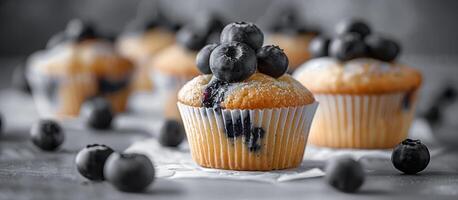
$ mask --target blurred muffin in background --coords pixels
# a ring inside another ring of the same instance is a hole
[[[127,25],[125,30],[117,40],[116,47],[121,54],[134,62],[136,66],[136,71],[134,81],[132,82],[134,90],[139,91],[150,91],[152,88],[152,84],[148,76],[148,71],[146,62],[160,51],[169,46],[175,43],[175,34],[181,25],[160,15],[146,19],[135,19]]]
[[[111,41],[97,33],[92,24],[78,19],[74,19],[68,23],[66,30],[57,34],[50,39],[46,49],[36,52],[29,57],[27,65],[27,77],[31,85],[33,95],[39,111],[41,115],[52,117],[68,117],[77,116],[84,101],[94,97],[104,97],[110,101],[115,111],[120,112],[124,111],[131,90],[129,86],[134,68],[131,62],[117,53]]]
[[[308,48],[310,42],[318,33],[316,30],[310,29],[301,24],[299,18],[298,13],[295,9],[289,8],[284,8],[278,13],[275,16],[269,17],[272,18],[268,24],[268,29],[269,33],[267,37],[266,43],[276,45],[281,47],[289,58],[289,72],[292,72],[311,57]]]
[[[204,15],[198,16],[196,20],[180,29],[177,35],[177,43],[174,44],[168,47],[149,60],[148,65],[150,68],[150,77],[156,87],[159,96],[164,97],[166,105],[164,111],[165,117],[170,118],[179,119],[180,117],[176,104],[177,100],[177,93],[183,84],[200,74],[196,65],[196,56],[199,50],[209,43],[215,43],[219,42],[219,34],[224,26],[222,19],[215,15],[206,14]]]
[[[318,36],[311,42],[310,50],[314,58],[305,63],[294,73],[294,77],[305,86],[310,89],[319,103],[317,115],[312,125],[309,141],[313,145],[341,148],[392,148],[406,138],[413,118],[417,100],[417,92],[422,82],[422,76],[419,71],[395,60],[400,53],[400,45],[393,40],[373,33],[369,26],[361,20],[355,19],[349,19],[339,23],[336,27],[337,36],[331,39],[325,36]]]

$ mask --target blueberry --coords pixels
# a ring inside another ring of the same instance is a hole
[[[177,42],[184,47],[190,50],[197,51],[201,49],[206,43],[206,38],[207,40],[206,34],[201,31],[200,31],[195,28],[188,26],[181,29],[180,30],[177,34]]]
[[[222,44],[215,48],[211,54],[210,59],[210,66],[211,70],[215,77],[223,81],[230,82],[237,82],[242,81],[248,78],[255,73],[257,65],[257,60],[256,55],[254,50],[247,45],[243,43],[237,42],[231,42]]]
[[[111,126],[112,121],[114,117],[113,110],[111,104],[106,99],[99,97],[94,98],[90,99],[83,104],[81,108],[81,114],[82,118],[87,125],[88,126],[95,129],[109,129]]]
[[[145,190],[152,182],[154,180],[155,172],[154,166],[147,156],[141,154],[131,153],[112,153],[107,160],[104,169],[104,178],[108,181],[118,189],[122,191],[129,192],[140,192]]]
[[[266,74],[272,77],[277,78],[281,76],[287,71],[288,67],[288,58],[281,48],[277,47],[279,46],[271,45],[266,45],[268,46],[263,46],[257,53],[258,66],[258,70],[262,73]]]
[[[339,35],[345,35],[349,33],[354,33],[358,34],[361,38],[363,38],[367,36],[371,33],[370,27],[364,22],[358,19],[349,19],[342,21],[336,25],[336,33]]]
[[[77,41],[82,41],[86,39],[92,39],[97,37],[96,32],[92,24],[89,22],[84,21],[80,19],[72,19],[67,25],[65,32],[67,37],[70,39]]]
[[[366,37],[365,41],[369,49],[369,53],[371,57],[384,61],[388,62],[394,60],[399,55],[400,51],[400,47],[397,42],[382,37],[378,35],[371,35],[367,37]]]
[[[309,50],[313,58],[321,57],[325,57],[328,56],[329,48],[329,47],[331,40],[328,38],[324,36],[317,36],[310,42],[309,46]]]
[[[221,35],[221,43],[227,43],[235,41],[236,42],[244,43],[251,47],[252,49],[257,50],[262,47],[264,39],[263,33],[262,32],[257,26],[252,23],[240,22],[236,22],[234,23],[229,24],[222,30]]]
[[[213,107],[214,108],[219,108],[222,101],[224,101],[225,94],[227,90],[229,84],[226,82],[213,77],[204,90],[201,105],[204,107],[209,108]]]
[[[185,137],[185,130],[183,124],[178,121],[174,119],[167,119],[162,126],[160,130],[159,141],[159,143],[163,146],[172,147],[176,147],[180,144],[181,144]]]
[[[96,181],[100,181],[104,179],[103,171],[105,163],[107,159],[114,151],[109,147],[105,145],[94,144],[88,145],[77,154],[75,161],[78,170],[80,174],[88,179]]]
[[[336,38],[331,41],[329,51],[329,55],[338,59],[342,61],[345,61],[360,57],[365,57],[367,53],[367,47],[363,40],[357,35],[355,34],[347,34]]]
[[[31,135],[31,139],[34,144],[41,149],[47,151],[53,151],[57,149],[64,141],[65,136],[61,126],[56,122],[52,120],[46,119],[44,120],[40,120],[32,126],[30,133]]]
[[[26,77],[25,67],[24,64],[19,64],[19,65],[15,67],[12,78],[12,83],[13,87],[19,91],[20,91],[27,94],[31,94],[31,89],[28,81]]]
[[[329,185],[343,192],[350,193],[356,192],[362,185],[365,178],[365,174],[362,166],[359,162],[348,156],[343,156],[332,159],[328,162],[326,166],[325,173],[326,171],[325,179]]]
[[[391,160],[395,168],[401,171],[406,174],[415,174],[425,169],[429,163],[430,159],[429,149],[419,140],[406,139],[399,144],[394,149],[392,153]]]
[[[210,68],[209,63],[211,52],[219,45],[217,44],[209,44],[200,50],[196,57],[196,64],[201,73],[206,74],[210,74],[212,73]]]

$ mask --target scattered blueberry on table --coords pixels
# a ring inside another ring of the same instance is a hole
[[[155,174],[155,170],[153,165],[149,158],[143,154],[129,153],[112,153],[106,162],[104,169],[104,175],[105,179],[118,189],[122,191],[129,192],[142,192],[153,182]]]
[[[428,165],[430,160],[430,156],[428,148],[419,140],[406,139],[399,144],[394,149],[392,153],[391,160],[395,168],[402,172],[406,174],[415,174],[424,170]]]
[[[76,166],[80,174],[90,180],[101,181],[105,179],[103,173],[104,166],[108,158],[114,151],[109,147],[105,145],[95,144],[91,144],[93,145],[88,145],[80,151],[77,155],[75,160]]]
[[[159,141],[159,142],[162,146],[171,147],[176,147],[183,142],[183,141],[185,137],[185,131],[184,127],[182,123],[176,120],[172,119],[167,119],[162,126],[160,130]]]
[[[326,173],[325,178],[328,184],[340,191],[348,193],[352,193],[357,191],[361,187],[364,182],[365,178],[365,173],[362,166],[359,162],[348,156],[342,156],[329,160],[326,166],[325,173]]]
[[[44,119],[40,120],[32,126],[30,133],[31,135],[31,139],[33,143],[34,144],[41,149],[47,151],[53,151],[57,149],[64,141],[65,136],[63,130],[59,124],[55,121],[48,119]]]
[[[82,118],[87,125],[88,127],[101,130],[111,128],[112,123],[114,116],[114,112],[112,106],[109,101],[103,98],[95,97],[97,98],[90,99],[83,104],[81,110],[81,114]]]

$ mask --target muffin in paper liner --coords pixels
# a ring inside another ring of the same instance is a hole
[[[364,148],[368,149],[381,148],[392,148],[406,138],[414,116],[414,112],[416,105],[416,97],[417,91],[411,92],[402,92],[382,94],[364,95],[315,94],[315,97],[320,104],[313,124],[310,133],[309,143],[313,145],[340,148]]]
[[[415,109],[417,92],[422,82],[422,74],[414,68],[398,62],[388,62],[372,58],[357,58],[345,61],[329,57],[323,57],[310,60],[294,73],[294,77],[312,92],[321,105],[318,109],[316,119],[312,125],[309,142],[314,145],[337,148],[360,148],[364,149],[391,148],[406,138],[411,124]]]
[[[98,78],[90,73],[64,77],[53,77],[35,72],[29,72],[28,77],[32,87],[33,95],[38,111],[42,116],[64,118],[78,116],[82,104],[87,100],[96,96],[100,96],[107,99],[112,104],[113,108],[116,112],[121,112],[125,110],[131,89],[128,85],[130,81],[130,75],[121,80],[111,80]],[[107,85],[111,85],[108,90],[116,89],[116,91],[105,91],[101,93],[102,89],[107,87]]]
[[[293,168],[299,166],[302,161],[311,123],[317,107],[319,103],[315,102],[314,103],[302,106],[282,108],[262,109],[220,109],[189,106],[178,102],[178,107],[184,124],[193,159],[200,165],[204,167],[235,170],[246,170],[253,171],[258,170],[265,171],[269,170]]]
[[[131,90],[130,83],[132,79],[133,69],[133,64],[129,61],[115,52],[111,43],[101,39],[92,39],[78,42],[64,42],[53,47],[36,52],[28,58],[26,75],[31,85],[32,93],[40,115],[48,117],[66,118],[78,116],[81,105],[87,100],[96,97],[101,97],[107,99],[112,104],[114,112],[122,112],[125,110],[128,98]]]

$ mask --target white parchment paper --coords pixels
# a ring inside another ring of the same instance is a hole
[[[179,148],[167,148],[160,145],[155,138],[146,140],[135,143],[125,151],[130,152],[142,153],[148,155],[155,165],[157,170],[157,177],[173,179],[190,178],[224,179],[235,180],[247,180],[274,183],[321,177],[325,175],[323,170],[326,160],[334,156],[347,155],[351,155],[357,159],[370,159],[388,162],[391,155],[391,150],[365,150],[343,149],[320,148],[311,146],[307,146],[303,161],[300,167],[294,169],[263,172],[238,171],[211,169],[200,167],[192,160],[187,143],[183,143]],[[416,138],[429,134],[429,129],[425,126],[424,122],[419,121],[415,121],[410,134],[414,134]],[[431,152],[433,157],[435,152]]]

